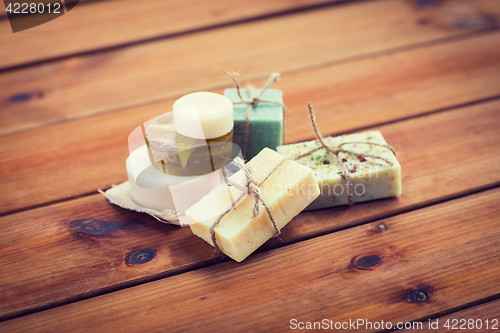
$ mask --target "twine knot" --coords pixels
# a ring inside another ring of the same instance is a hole
[[[369,157],[382,160],[391,166],[394,164],[391,161],[379,156],[368,154],[360,154],[348,149],[344,149],[343,146],[349,144],[366,144],[384,147],[390,149],[395,156],[396,154],[392,146],[383,144],[368,142],[344,142],[336,146],[329,146],[325,141],[317,126],[313,108],[311,103],[309,103],[308,108],[311,121],[316,137],[320,144],[320,146],[313,149],[294,158],[294,160],[297,160],[307,156],[321,149],[324,149],[334,155],[342,171],[342,177],[347,181],[347,188],[348,204],[349,206],[353,205],[353,184],[349,174],[349,170],[345,165],[343,161],[339,156],[339,153],[344,153],[353,155],[360,159],[362,158]]]
[[[259,215],[259,202],[263,201],[260,196],[260,192],[259,185],[256,180],[252,178],[250,167],[245,165],[243,160],[237,156],[233,162],[240,170],[244,170],[245,176],[245,181],[244,187],[237,183],[231,180],[228,180],[228,183],[232,186],[239,189],[245,193],[254,197],[255,201],[253,210],[252,215],[253,218]]]
[[[256,107],[260,100],[259,98],[255,97],[251,100],[250,104],[254,107]]]
[[[245,112],[245,122],[244,145],[242,153],[243,158],[247,159],[247,151],[249,136],[250,112],[261,102],[278,104],[284,107],[286,106],[283,103],[276,101],[262,99],[261,97],[266,90],[270,88],[273,83],[280,79],[280,73],[276,72],[271,73],[264,87],[260,91],[256,96],[254,92],[255,88],[247,84],[247,89],[249,94],[249,98],[242,97],[239,79],[239,73],[230,71],[227,71],[227,74],[232,80],[239,98],[239,101],[234,101],[233,104],[249,104]]]
[[[234,206],[235,207],[247,194],[254,197],[255,201],[252,213],[252,219],[258,216],[260,212],[260,203],[264,207],[268,214],[271,222],[276,232],[272,237],[279,235],[280,231],[276,223],[270,208],[261,196],[260,187],[282,164],[290,159],[286,158],[279,163],[273,169],[265,178],[262,182],[258,183],[252,176],[250,167],[245,165],[244,160],[237,156],[232,162],[237,167],[244,172],[244,183],[243,185],[236,182],[231,179],[228,179],[228,185],[232,186],[243,192],[236,200],[232,201],[231,206],[219,216],[210,228],[211,239],[214,247],[218,252],[222,252],[217,243],[215,233],[215,227],[220,223],[224,216],[228,214]]]

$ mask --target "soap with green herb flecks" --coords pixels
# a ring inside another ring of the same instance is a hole
[[[344,164],[347,168],[353,184],[353,203],[360,202],[401,195],[401,166],[392,151],[386,147],[370,144],[371,143],[388,145],[380,131],[369,131],[362,133],[325,138],[326,144],[334,147],[344,142],[367,142],[362,144],[352,144],[344,145],[343,148],[359,154],[366,154],[373,155],[387,159],[393,164],[390,165],[382,160],[369,157],[359,159],[352,154],[340,153],[340,157],[344,160]],[[321,192],[320,196],[304,210],[311,210],[348,204],[347,189],[347,182],[342,176],[342,170],[335,156],[324,149],[320,149],[310,155],[300,158],[297,162],[312,169],[318,182]],[[284,156],[290,158],[295,158],[321,145],[317,140],[281,146],[277,147],[277,151]]]

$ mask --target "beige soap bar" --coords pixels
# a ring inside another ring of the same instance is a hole
[[[269,176],[269,177],[260,187],[261,196],[271,209],[275,221],[279,229],[283,228],[286,224],[319,196],[319,187],[311,169],[291,160],[287,160]],[[239,262],[243,260],[275,234],[275,230],[267,212],[260,202],[260,213],[254,219],[252,215],[255,199],[247,194],[220,222],[215,228],[216,240],[219,247],[225,254]],[[242,192],[234,187],[222,184],[208,194],[186,211],[186,216],[194,234],[202,238],[213,246],[210,234],[210,228],[220,215],[231,206],[231,196],[235,201]],[[283,160],[283,156],[270,149],[264,148],[260,153],[247,163],[255,180],[259,183]],[[239,184],[244,184],[244,175],[241,170],[229,178]]]
[[[351,151],[383,157],[393,163],[392,167],[382,160],[368,157],[363,160],[358,159],[353,155],[340,153],[341,157],[345,159],[344,163],[349,170],[354,189],[353,202],[361,202],[399,195],[401,194],[401,167],[391,150],[381,146],[366,144],[349,144],[342,147]],[[309,167],[313,170],[322,193],[306,210],[318,209],[347,204],[347,188],[346,181],[342,177],[341,169],[334,155],[327,153],[323,148],[309,155],[296,161]],[[325,138],[327,145],[336,146],[343,142],[368,142],[388,145],[379,130],[361,133],[330,138]],[[281,146],[276,149],[280,154],[291,158],[303,154],[320,145],[316,140]]]

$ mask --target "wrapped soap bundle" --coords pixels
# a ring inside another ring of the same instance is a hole
[[[265,86],[261,89],[248,88],[240,90],[237,73],[229,73],[237,89],[227,89],[224,96],[207,92],[199,92],[186,95],[174,103],[173,111],[152,119],[134,130],[129,137],[129,156],[126,162],[126,167],[129,180],[103,192],[99,190],[110,202],[124,208],[146,213],[163,222],[184,225],[188,224],[183,212],[212,189],[223,182],[227,177],[223,167],[243,150],[248,160],[265,147],[275,148],[283,142],[283,106],[281,90],[268,89],[279,77],[279,73],[273,73]]]
[[[190,226],[192,232],[226,255],[239,262],[243,260],[273,236],[278,235],[283,227],[303,210],[317,209],[377,199],[401,194],[401,168],[392,149],[385,141],[380,132],[374,131],[332,138],[324,138],[319,131],[311,104],[307,107],[317,140],[283,146],[283,100],[281,91],[269,88],[280,76],[273,72],[263,89],[240,89],[238,73],[228,73],[235,85],[235,89],[226,89],[224,96],[207,92],[188,94],[174,103],[173,111],[155,118],[133,131],[129,137],[130,154],[126,162],[128,181],[106,191],[105,195],[111,202],[126,208],[147,213],[164,222]],[[244,156],[250,160],[247,164],[238,156],[238,147],[242,148]]]
[[[275,150],[279,146],[283,144],[283,133],[284,111],[283,96],[281,91],[276,89],[270,89],[271,85],[280,78],[280,73],[272,73],[263,88],[257,89],[249,85],[244,89],[240,88],[239,74],[234,72],[228,72],[229,77],[231,78],[235,87],[224,91],[224,96],[228,97],[234,104],[234,129],[233,142],[241,148],[244,159],[249,160],[255,156],[264,148],[269,148]]]
[[[129,144],[130,154],[126,162],[128,181],[112,188],[104,193],[111,202],[126,208],[147,213],[164,222],[188,225],[183,212],[198,201],[206,194],[223,182],[227,175],[223,168],[235,155],[232,142],[233,126],[233,109],[231,101],[222,95],[206,92],[199,92],[186,95],[175,102],[172,111],[157,117],[137,128],[129,135]]]
[[[324,138],[319,131],[311,104],[308,104],[309,114],[317,140],[281,146],[277,148],[278,152],[284,156],[295,160],[299,163],[312,169],[318,182],[321,192],[320,196],[305,209],[308,210],[324,208],[384,198],[401,194],[401,167],[396,158],[393,148],[388,145],[379,131],[372,131],[356,134]]]
[[[222,184],[217,187],[186,211],[186,216],[193,232],[220,251],[239,262],[244,259],[274,235],[277,235],[286,224],[319,196],[319,187],[311,169],[283,156],[265,147],[261,152],[245,165],[236,158],[236,163],[240,170],[230,177],[228,183]]]

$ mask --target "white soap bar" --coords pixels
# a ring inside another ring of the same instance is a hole
[[[191,138],[202,139],[211,139],[223,136],[228,133],[233,129],[233,105],[230,99],[222,95],[209,92],[196,92],[184,96],[177,100],[173,105],[174,113],[174,125],[175,129],[178,133]]]
[[[401,167],[391,150],[380,146],[365,144],[348,144],[342,148],[358,153],[368,154],[382,157],[392,162],[392,166],[381,160],[368,157],[363,162],[352,155],[340,153],[341,157],[345,159],[344,165],[351,171],[349,175],[353,184],[353,202],[360,202],[393,196],[401,195]],[[341,205],[346,205],[348,201],[346,180],[342,176],[342,171],[334,155],[322,149],[296,161],[309,167],[313,170],[322,193],[306,210],[317,209]],[[342,136],[331,138],[325,138],[327,145],[336,146],[343,142],[369,142],[388,145],[379,131],[370,131],[362,133]],[[316,140],[277,147],[278,152],[287,157],[297,157],[320,145]]]
[[[260,194],[264,201],[269,205],[278,228],[282,228],[294,217],[319,196],[319,187],[311,169],[303,166],[296,162],[288,160],[272,173],[269,177],[260,187]],[[219,247],[225,254],[239,262],[243,260],[275,234],[276,231],[264,207],[260,203],[260,214],[253,219],[252,215],[255,199],[247,194],[220,222],[215,228],[216,240]],[[186,211],[186,216],[194,234],[200,237],[212,245],[210,228],[221,214],[230,207],[232,202],[231,197],[235,199],[239,197],[242,192],[234,187],[222,184],[208,194]],[[246,165],[250,167],[254,179],[260,183],[285,157],[269,149],[265,148]],[[241,170],[229,178],[242,185],[245,177]]]
[[[147,146],[143,145],[131,153],[127,159],[126,166],[131,192],[132,199],[138,204],[143,207],[153,209],[159,212],[169,209],[175,211],[179,216],[181,225],[188,224],[183,215],[184,211],[198,201],[204,196],[223,182],[222,169],[205,175],[192,177],[174,176],[162,173],[152,165],[148,156]]]

